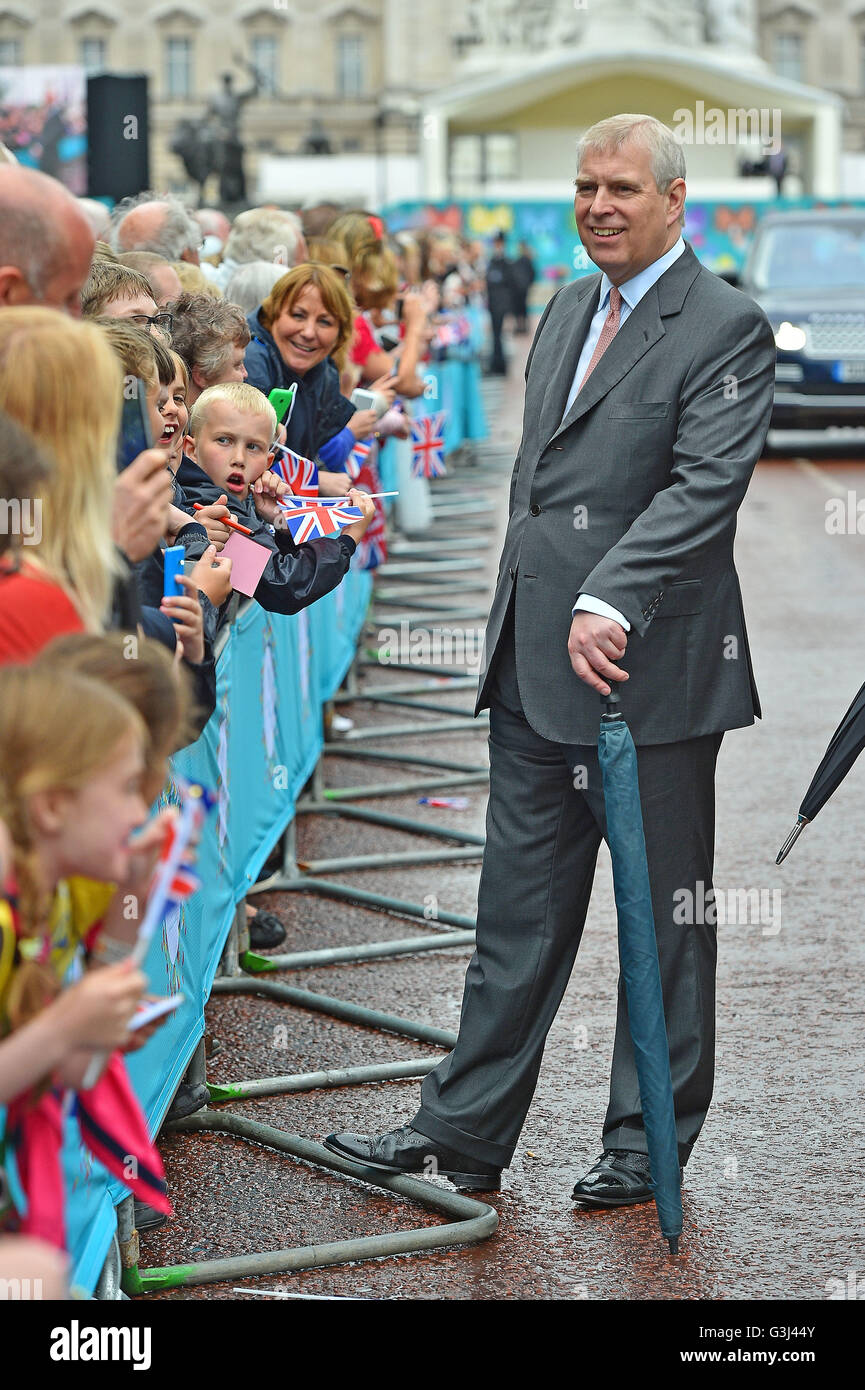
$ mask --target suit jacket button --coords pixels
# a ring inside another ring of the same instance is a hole
[[[530,507],[530,514],[535,517],[539,515],[541,511],[540,505],[536,503],[532,503]]]
[[[513,567],[509,567],[509,575],[512,580],[514,580],[515,576],[515,572]]]

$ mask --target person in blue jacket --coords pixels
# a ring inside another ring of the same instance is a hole
[[[298,387],[286,424],[286,445],[305,458],[319,459],[326,470],[341,471],[354,444],[375,432],[377,415],[373,410],[357,410],[340,392],[337,362],[352,337],[355,312],[342,278],[327,265],[306,263],[285,273],[259,308],[247,318],[252,339],[246,349],[245,362],[248,383],[267,395],[275,388]]]
[[[251,539],[272,552],[253,596],[267,611],[294,614],[336,587],[344,577],[355,548],[374,516],[374,506],[367,494],[352,489],[347,500],[362,511],[362,517],[336,534],[295,545],[274,497],[267,490],[260,494],[252,490],[267,469],[277,426],[275,410],[262,393],[248,383],[234,382],[208,388],[196,402],[190,416],[188,450],[177,472],[188,502],[206,505],[225,495],[229,512],[252,533]]]

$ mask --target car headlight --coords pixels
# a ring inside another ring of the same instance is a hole
[[[806,330],[785,320],[779,325],[774,335],[776,347],[781,350],[795,352],[805,347],[807,340]]]

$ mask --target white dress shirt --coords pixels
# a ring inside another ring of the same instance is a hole
[[[621,297],[619,332],[632,311],[648,291],[666,271],[685,251],[685,242],[681,236],[667,252],[628,281],[619,286]],[[608,313],[610,291],[612,283],[604,272],[601,282],[598,307],[592,319],[579,359],[563,415],[564,420],[575,401]],[[618,622],[626,631],[630,631],[630,624],[623,614],[610,605],[588,594],[580,594],[571,613],[589,611]]]

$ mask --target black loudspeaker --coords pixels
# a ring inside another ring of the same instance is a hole
[[[116,201],[149,188],[149,145],[147,77],[143,75],[127,76],[99,75],[87,79],[87,150],[88,196],[109,197]]]

